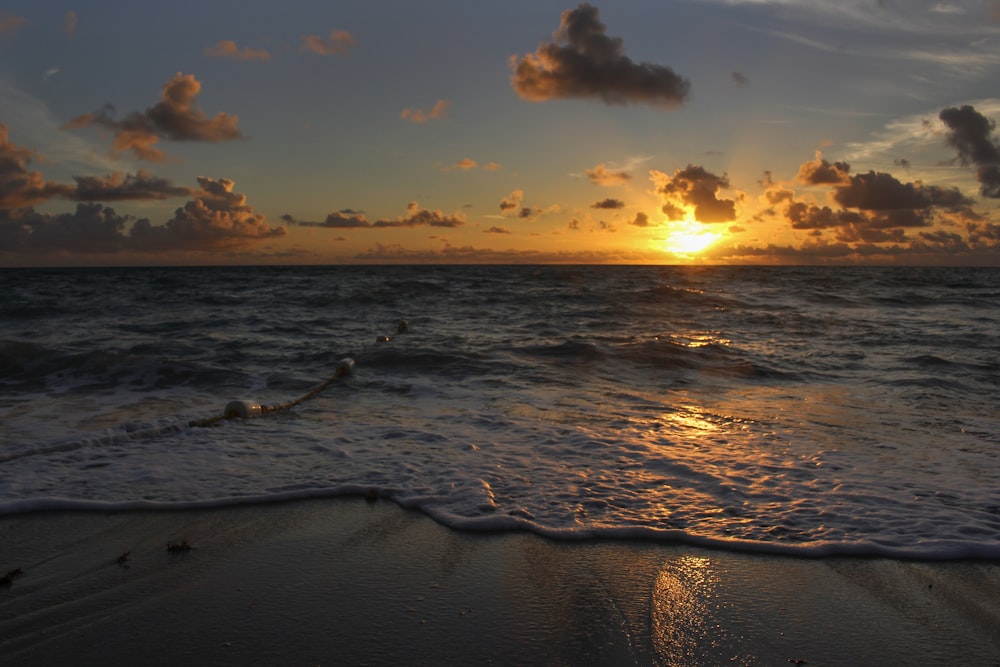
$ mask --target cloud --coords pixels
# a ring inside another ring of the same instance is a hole
[[[649,227],[649,216],[641,211],[639,211],[632,220],[632,224],[638,227]]]
[[[127,247],[128,239],[125,230],[132,217],[118,215],[113,209],[97,204],[86,204],[80,203],[74,212],[55,215],[37,212],[32,207],[13,210],[0,210],[0,256],[6,254],[33,254],[46,253],[73,254],[118,253]]]
[[[302,50],[311,53],[319,55],[343,55],[352,49],[357,43],[356,39],[348,32],[343,30],[331,30],[327,39],[317,35],[307,35],[302,37]]]
[[[451,101],[442,99],[436,102],[432,108],[428,111],[417,109],[404,108],[400,116],[403,120],[408,120],[415,123],[425,123],[431,120],[443,118],[447,117],[447,113],[451,105]]]
[[[822,158],[821,153],[817,152],[815,160],[801,164],[798,174],[797,179],[801,183],[809,185],[830,184],[845,184],[849,182],[848,172],[851,166],[844,162],[831,163]]]
[[[74,212],[57,214],[40,213],[31,207],[0,211],[0,254],[57,255],[119,254],[128,252],[143,253],[166,253],[180,251],[215,252],[246,248],[265,240],[283,236],[286,232],[283,227],[273,228],[266,224],[262,215],[255,213],[242,194],[232,192],[233,182],[228,179],[214,179],[198,177],[200,190],[164,224],[155,225],[145,218],[137,220],[131,216],[117,214],[112,208],[92,203],[79,203]]]
[[[85,201],[157,200],[161,200],[174,197],[195,195],[195,191],[190,188],[174,185],[169,180],[153,176],[144,170],[139,170],[134,174],[113,174],[106,176],[74,176],[78,187],[67,197],[74,200]]]
[[[956,225],[963,221],[978,225],[977,216],[969,207],[973,202],[956,188],[946,188],[915,182],[903,182],[888,173],[871,171],[860,174],[850,174],[850,165],[845,162],[829,163],[818,156],[800,167],[797,180],[808,185],[828,185],[830,198],[839,208],[796,200],[794,192],[781,189],[768,180],[769,193],[780,192],[782,196],[773,198],[774,205],[786,201],[784,216],[793,229],[808,231],[813,237],[826,243],[824,235],[828,230],[835,241],[860,256],[895,255],[906,253],[927,253],[934,247],[953,255],[958,247],[953,241],[952,234],[936,230],[922,231],[911,237],[909,230],[930,228],[936,224]],[[992,242],[987,235],[977,238],[981,246],[989,246]],[[975,249],[962,242],[966,253]]]
[[[992,135],[996,124],[969,105],[958,108],[954,107],[945,109],[940,112],[939,118],[949,129],[946,139],[948,145],[956,149],[961,163],[975,165],[977,179],[980,184],[980,192],[983,196],[991,198],[1000,198],[1000,146]]]
[[[159,200],[173,197],[194,195],[193,189],[174,185],[169,180],[153,176],[142,169],[133,174],[114,173],[103,176],[74,176],[75,185],[46,182],[41,173],[29,170],[28,166],[37,154],[30,150],[20,148],[9,141],[7,127],[0,123],[0,208],[24,208],[55,198],[86,201]]]
[[[374,221],[371,226],[378,228],[410,227],[425,226],[453,228],[466,224],[463,215],[446,215],[438,210],[421,209],[415,200],[408,204],[406,216],[394,219],[382,219]]]
[[[239,48],[234,40],[221,40],[213,46],[205,49],[204,53],[208,56],[226,58],[245,61],[260,60],[266,61],[271,59],[271,55],[266,49],[253,49],[249,47]]]
[[[631,179],[631,175],[626,171],[609,171],[604,162],[591,169],[585,170],[585,174],[592,184],[604,186],[613,186],[625,184]]]
[[[80,115],[66,123],[67,128],[79,128],[95,125],[111,130],[114,134],[113,148],[115,153],[130,151],[138,158],[151,161],[164,161],[167,156],[154,146],[162,138],[174,141],[220,142],[242,138],[237,116],[221,112],[212,118],[207,117],[195,104],[195,99],[200,92],[201,85],[194,76],[178,73],[163,86],[160,102],[142,112],[133,112],[121,120],[115,120],[110,116],[114,109],[110,105],[98,112]]]
[[[364,228],[373,226],[366,219],[364,215],[350,209],[345,209],[340,211],[328,214],[325,220],[316,222],[304,221],[300,221],[295,219],[289,215],[282,216],[282,219],[290,224],[311,227],[336,228]]]
[[[27,207],[55,197],[65,196],[74,190],[72,186],[46,182],[41,173],[36,171],[29,171],[28,165],[37,155],[31,150],[21,148],[10,142],[7,125],[0,124],[0,209],[5,208]]]
[[[936,186],[926,186],[919,182],[911,183],[903,183],[889,173],[869,171],[863,174],[852,175],[848,183],[834,188],[833,197],[836,202],[846,208],[854,208],[873,211],[880,211],[904,209],[924,209],[932,207],[960,207],[972,204],[971,200],[966,197],[956,188],[943,188]]]
[[[645,228],[650,226],[648,215],[646,213],[639,211],[641,212],[637,212],[635,217],[632,221],[631,224],[638,227]]]
[[[69,10],[64,16],[62,26],[63,31],[68,35],[72,36],[75,32],[78,24],[78,17],[75,11]]]
[[[610,198],[605,199],[591,204],[590,208],[601,209],[619,209],[624,208],[625,204],[622,200]]]
[[[499,207],[502,213],[505,213],[519,207],[524,195],[523,190],[518,189],[511,192],[508,196],[501,200]]]
[[[463,158],[463,159],[451,165],[443,167],[440,170],[444,172],[458,170],[466,171],[476,169],[481,169],[485,171],[497,171],[503,168],[501,164],[494,162],[489,162],[484,164],[480,164],[476,161],[470,158]]]
[[[509,228],[496,226],[493,226],[484,230],[484,233],[497,234],[511,234],[511,230]]]
[[[668,67],[645,62],[637,63],[625,56],[621,38],[606,36],[606,27],[599,19],[599,10],[588,4],[581,4],[577,8],[562,12],[560,27],[553,35],[553,43],[542,43],[534,53],[509,59],[513,71],[512,84],[517,94],[524,99],[535,101],[563,98],[598,98],[609,104],[641,103],[664,108],[674,108],[683,103],[689,95],[690,83]]]
[[[7,12],[0,11],[0,38],[5,37],[12,36],[27,24],[27,19]]]
[[[216,179],[198,176],[197,180],[201,190],[194,198],[176,210],[173,217],[162,225],[152,225],[145,219],[137,221],[131,229],[130,244],[137,248],[154,251],[177,250],[216,251],[237,249],[252,245],[262,240],[285,236],[285,227],[271,227],[266,224],[264,216],[255,212],[246,202],[245,195],[233,191],[234,184],[232,180],[224,178]]]
[[[684,170],[675,170],[673,176],[654,170],[650,172],[650,176],[657,188],[657,192],[663,199],[662,210],[670,220],[680,220],[686,217],[688,208],[693,209],[694,217],[699,222],[707,223],[730,222],[736,219],[735,201],[730,199],[720,199],[718,195],[719,191],[731,187],[726,176],[718,176],[709,172],[700,166],[689,164]]]

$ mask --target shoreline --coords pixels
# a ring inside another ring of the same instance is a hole
[[[181,659],[202,665],[431,664],[790,664],[1000,664],[1000,560],[926,561],[863,557],[798,557],[732,552],[646,541],[609,540],[556,541],[527,532],[485,533],[450,529],[419,512],[388,502],[336,497],[227,508],[112,512],[42,512],[0,517],[0,575],[20,569],[0,591],[0,660],[15,665],[175,664]],[[190,549],[166,549],[186,542]]]

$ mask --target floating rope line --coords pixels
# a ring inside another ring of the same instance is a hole
[[[354,360],[350,358],[344,358],[338,362],[334,375],[315,387],[306,394],[292,401],[282,404],[267,406],[254,401],[244,400],[232,400],[225,407],[222,414],[209,418],[189,421],[189,427],[205,427],[213,425],[221,421],[239,418],[246,419],[282,410],[286,410],[314,397],[324,390],[337,379],[353,372],[355,364]]]
[[[222,414],[207,418],[189,421],[188,425],[192,427],[207,427],[224,420],[238,419],[247,419],[278,411],[286,410],[314,397],[324,390],[338,378],[352,373],[355,365],[353,358],[344,358],[338,362],[334,375],[315,387],[306,394],[292,401],[282,404],[270,406],[247,400],[232,400],[225,407]],[[397,335],[409,332],[409,323],[405,319],[398,322],[396,331]],[[380,336],[376,338],[377,343],[389,342],[393,339],[388,336]]]

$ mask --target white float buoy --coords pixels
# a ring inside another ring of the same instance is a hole
[[[225,419],[241,418],[246,419],[257,416],[262,415],[262,408],[260,404],[254,401],[242,400],[233,400],[226,405],[223,414]]]
[[[351,358],[344,358],[337,363],[335,377],[338,377],[352,373],[356,362]]]

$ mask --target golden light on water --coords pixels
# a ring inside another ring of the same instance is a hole
[[[693,220],[669,222],[666,236],[664,240],[664,249],[672,254],[680,256],[688,256],[695,255],[705,250],[720,238],[720,234],[709,231],[705,225]]]

